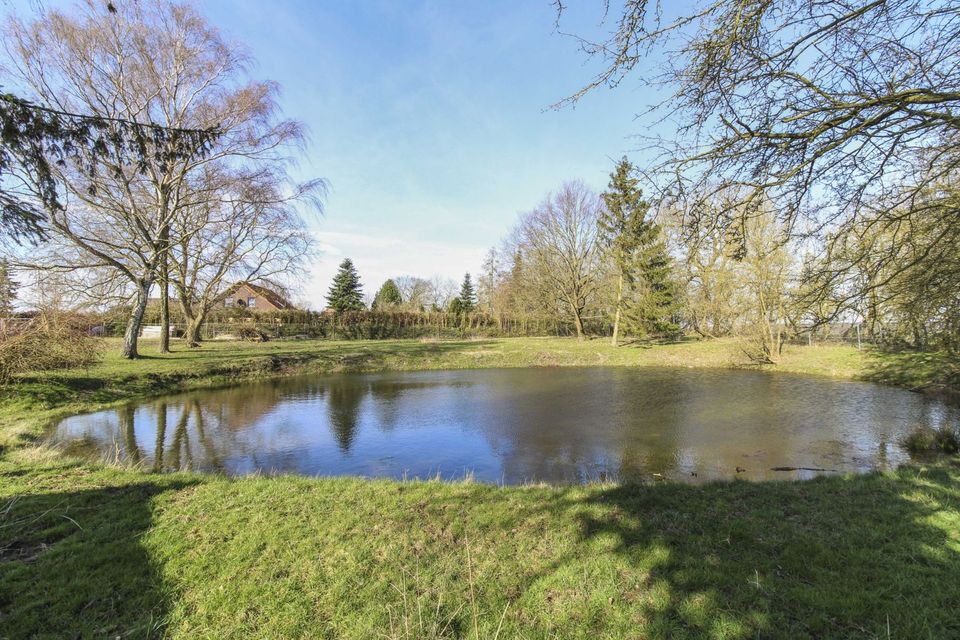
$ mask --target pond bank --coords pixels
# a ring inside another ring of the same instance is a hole
[[[486,341],[459,343],[282,343],[209,345],[198,351],[126,363],[111,356],[92,370],[37,377],[6,391],[0,412],[0,568],[0,625],[10,637],[32,636],[439,638],[470,637],[669,638],[952,637],[960,634],[955,608],[960,588],[960,465],[950,460],[879,474],[822,478],[806,482],[722,483],[698,486],[499,487],[467,483],[405,482],[285,477],[230,479],[192,474],[157,475],[71,461],[28,445],[52,416],[157,394],[293,372],[581,364],[727,366],[736,346],[722,342],[638,349],[562,340]],[[782,369],[849,379],[867,372],[863,354],[842,346],[789,351]]]
[[[119,341],[106,338],[103,361],[90,369],[61,371],[25,376],[0,391],[0,449],[27,444],[41,434],[36,425],[62,415],[93,410],[129,400],[195,389],[221,387],[244,381],[310,373],[359,372],[542,366],[662,366],[721,368],[748,366],[735,340],[694,341],[645,347],[631,346],[611,347],[605,339],[580,342],[566,338],[510,338],[457,341],[341,341],[287,340],[262,343],[230,342],[209,342],[199,349],[187,349],[174,342],[173,354],[151,354],[155,344],[146,340],[142,346],[143,358],[131,362],[118,357]],[[784,358],[775,370],[853,380],[867,373],[865,354],[849,346],[826,345],[810,347],[787,347]]]

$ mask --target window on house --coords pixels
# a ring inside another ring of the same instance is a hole
[[[254,297],[249,297],[247,300],[247,306],[250,307],[255,307],[256,305],[256,298]]]
[[[233,299],[228,298],[224,300],[224,305],[227,307],[232,307],[234,303]]]

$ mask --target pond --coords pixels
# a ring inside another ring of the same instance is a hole
[[[869,384],[765,372],[660,368],[531,368],[330,375],[292,378],[153,399],[117,409],[67,418],[52,428],[50,440],[71,453],[124,461],[154,470],[191,469],[237,475],[251,474],[354,475],[397,478],[465,478],[494,483],[681,480],[690,483],[737,477],[756,480],[893,467],[909,459],[899,440],[917,425],[960,424],[960,410],[933,399],[898,389]]]

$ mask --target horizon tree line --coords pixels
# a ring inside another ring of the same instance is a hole
[[[477,308],[477,299],[470,273],[466,273],[456,296],[450,294],[450,282],[438,276],[431,281],[413,276],[390,277],[379,287],[369,306],[370,311],[445,312],[456,314],[470,314]],[[351,258],[345,258],[340,264],[326,296],[327,308],[336,313],[363,311],[369,309],[364,300],[363,286],[357,269]]]

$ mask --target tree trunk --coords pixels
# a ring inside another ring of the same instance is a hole
[[[160,340],[158,349],[160,353],[169,353],[170,320],[169,309],[169,292],[168,269],[166,261],[166,257],[164,257],[161,267],[160,288]]]
[[[621,317],[621,309],[623,294],[623,283],[624,279],[622,271],[619,276],[615,313],[614,326],[613,324],[612,346],[618,347],[619,328]]]
[[[137,346],[139,335],[152,281],[148,279],[139,281],[136,299],[128,321],[124,336],[122,351],[122,357],[130,359],[135,359],[139,357]]]
[[[184,339],[189,347],[199,347],[201,340],[201,331],[206,315],[205,313],[200,313],[196,315],[189,314],[185,312],[186,328],[185,327]]]
[[[576,332],[578,341],[584,340],[584,331],[583,324],[581,316],[581,310],[575,306],[571,304],[573,311]]]
[[[161,185],[158,190],[158,220],[163,221],[163,225],[160,230],[159,236],[160,252],[160,318],[160,340],[158,349],[160,353],[169,353],[169,335],[170,331],[169,304],[169,293],[170,225],[166,218],[169,207],[169,200],[168,189],[166,185]]]
[[[192,320],[187,322],[185,330],[184,338],[188,346],[192,348],[199,347],[201,339],[200,335],[201,327],[201,323]]]

